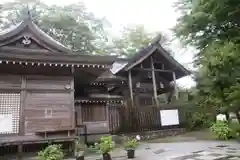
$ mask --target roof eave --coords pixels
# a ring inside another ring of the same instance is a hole
[[[53,62],[58,62],[65,63],[63,62],[70,63],[87,63],[92,64],[90,63],[99,64],[107,64],[112,65],[114,62],[116,58],[117,57],[109,56],[97,56],[85,55],[69,54],[57,55],[57,56],[53,54],[37,54],[33,55],[33,54],[20,53],[16,54],[9,52],[1,52],[0,50],[0,58],[3,59],[10,60],[29,61],[35,61],[46,62],[44,61]]]

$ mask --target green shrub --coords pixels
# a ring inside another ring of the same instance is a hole
[[[205,113],[193,111],[189,110],[191,111],[186,111],[185,118],[186,116],[186,128],[189,130],[194,130],[202,128],[208,128],[213,120],[208,117],[212,117],[210,116],[209,116]]]
[[[217,139],[222,140],[227,140],[231,138],[232,138],[233,131],[229,126],[229,124],[225,121],[217,121],[211,126],[210,130],[211,128],[211,130],[215,135]]]
[[[63,160],[64,156],[63,152],[61,148],[63,146],[59,145],[50,145],[47,147],[42,151],[38,152],[38,156],[37,159],[40,160]]]
[[[132,139],[128,138],[125,140],[124,146],[125,150],[131,150],[132,149],[133,150],[137,147],[138,143],[136,139]]]
[[[96,143],[95,146],[95,147],[101,154],[105,154],[110,152],[111,151],[115,148],[114,142],[112,140],[112,136],[103,136],[102,138],[101,136],[100,143]]]
[[[232,138],[239,138],[240,136],[240,124],[235,122],[231,122],[230,124],[229,122],[229,127],[231,128],[232,132]]]

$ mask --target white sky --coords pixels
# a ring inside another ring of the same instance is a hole
[[[179,15],[174,9],[173,5],[176,0],[81,0],[86,6],[89,11],[94,13],[97,17],[105,17],[110,22],[112,26],[111,31],[114,34],[118,34],[120,29],[124,26],[130,24],[143,24],[148,30],[153,31],[158,31],[170,35],[171,33],[170,29],[176,24],[176,20]],[[174,42],[171,47],[175,53],[175,58],[181,63],[186,65],[186,63],[192,62],[194,50],[189,48],[185,49],[182,48],[179,42]],[[64,5],[78,2],[80,0],[40,0],[47,4],[53,4]],[[179,80],[179,84],[186,87],[189,87],[195,84],[188,76]],[[192,66],[188,64],[187,68],[192,68]],[[0,0],[2,2],[10,0]]]

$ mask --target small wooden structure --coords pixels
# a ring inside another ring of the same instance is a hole
[[[123,77],[127,79],[128,87],[120,86],[116,86],[112,88],[111,93],[121,93],[125,94],[124,97],[130,97],[133,105],[149,105],[158,103],[157,96],[164,93],[170,92],[168,99],[169,104],[174,93],[177,99],[178,97],[178,93],[176,85],[176,80],[185,76],[192,74],[179,63],[159,44],[161,37],[157,36],[150,45],[144,47],[137,52],[134,57],[130,59],[126,62],[122,62],[118,64],[115,71],[114,75]]]

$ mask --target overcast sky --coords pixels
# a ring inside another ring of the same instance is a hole
[[[176,0],[81,0],[86,6],[89,11],[94,13],[97,17],[104,17],[112,24],[111,30],[112,34],[118,34],[120,29],[124,26],[130,24],[143,24],[148,30],[153,31],[158,31],[170,35],[171,33],[170,29],[174,26],[179,15],[174,9],[173,5]],[[186,65],[192,62],[194,50],[186,49],[181,48],[180,42],[174,42],[171,47],[175,53],[175,58],[181,63]],[[80,0],[40,0],[48,4],[53,4],[64,5],[78,2]],[[183,78],[178,82],[182,85],[188,87],[194,85],[194,82],[189,78]],[[10,1],[8,0],[0,0],[1,2],[6,1]],[[191,68],[191,64],[186,67]]]

